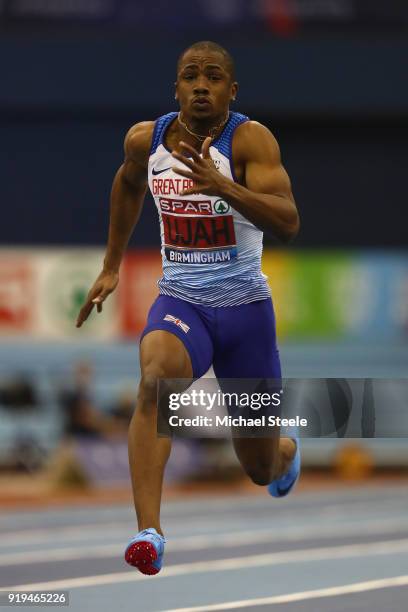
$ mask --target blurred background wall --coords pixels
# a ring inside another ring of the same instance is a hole
[[[160,274],[158,222],[149,196],[123,266],[120,290],[112,297],[103,314],[78,331],[73,324],[79,306],[100,268],[108,225],[109,193],[113,176],[122,159],[124,134],[132,124],[176,109],[173,92],[177,56],[195,40],[212,39],[227,47],[235,57],[240,88],[235,108],[266,124],[277,135],[301,214],[302,228],[296,243],[287,250],[277,249],[271,237],[265,237],[264,269],[269,277],[277,312],[283,367],[287,376],[332,376],[405,377],[408,360],[408,264],[406,196],[408,89],[406,74],[408,7],[404,1],[324,0],[229,0],[218,1],[132,2],[128,0],[4,0],[0,1],[0,200],[2,213],[0,227],[0,375],[3,388],[22,380],[36,391],[32,417],[20,421],[3,396],[0,432],[5,464],[24,441],[34,440],[44,454],[57,446],[68,420],[61,389],[78,384],[73,372],[84,359],[93,370],[85,391],[93,409],[111,417],[126,389],[134,397],[138,376],[137,341]],[[394,444],[394,458],[403,456]],[[42,409],[48,418],[38,419]]]
[[[381,12],[376,16],[372,2],[373,15],[368,11],[366,23],[358,13],[359,2],[340,0],[325,2],[286,2],[291,24],[282,22],[283,16],[271,17],[274,4],[283,9],[285,2],[225,2],[230,9],[219,15],[212,3],[176,1],[172,13],[161,3],[139,2],[133,9],[118,1],[115,16],[100,23],[97,16],[74,26],[74,14],[47,20],[46,7],[65,6],[78,6],[70,1],[18,0],[9,3],[8,19],[3,15],[0,42],[0,65],[3,83],[0,92],[1,166],[7,179],[0,184],[0,197],[9,209],[0,227],[0,240],[7,244],[101,244],[105,240],[107,200],[114,170],[121,162],[123,137],[131,124],[143,119],[151,119],[176,108],[173,92],[176,60],[181,50],[194,41],[205,37],[216,39],[230,49],[236,59],[240,90],[235,108],[268,125],[278,137],[303,217],[303,227],[296,246],[376,246],[405,247],[405,231],[400,221],[405,213],[404,190],[407,127],[408,91],[405,73],[408,44],[405,27],[406,8],[393,16],[389,2],[389,21]],[[147,209],[133,244],[148,246],[157,243],[157,229],[150,221],[151,200],[147,199]],[[289,12],[296,7],[305,11],[303,18]]]

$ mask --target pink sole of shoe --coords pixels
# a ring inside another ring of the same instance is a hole
[[[148,575],[155,575],[160,571],[151,564],[157,560],[157,553],[153,545],[149,542],[140,541],[134,543],[129,546],[125,553],[125,559],[128,564],[137,568],[142,573]]]

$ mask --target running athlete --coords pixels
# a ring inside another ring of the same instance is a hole
[[[196,43],[183,52],[178,61],[175,95],[181,111],[167,114],[157,120],[139,123],[131,128],[125,139],[125,159],[113,182],[108,243],[103,268],[78,315],[77,327],[81,326],[95,306],[100,313],[104,300],[117,286],[121,261],[130,236],[140,214],[148,186],[155,201],[160,221],[163,265],[163,276],[159,283],[159,295],[150,310],[140,344],[141,377],[136,408],[129,429],[129,459],[139,532],[130,542],[125,553],[126,561],[145,574],[156,574],[161,568],[165,541],[160,523],[160,510],[163,472],[170,453],[171,439],[157,436],[157,380],[165,378],[200,378],[212,365],[217,378],[281,378],[272,302],[266,278],[261,271],[262,238],[264,229],[287,244],[298,232],[299,220],[289,178],[281,163],[278,143],[267,128],[243,115],[229,110],[230,103],[236,99],[238,87],[231,55],[216,43],[206,41]],[[283,497],[293,488],[300,472],[300,455],[296,439],[275,436],[270,438],[234,438],[234,447],[242,467],[255,484],[268,487],[272,496]]]

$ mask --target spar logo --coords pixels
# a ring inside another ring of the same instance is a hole
[[[230,205],[222,199],[218,199],[214,204],[214,211],[218,214],[224,214],[228,213],[230,209]]]
[[[159,198],[160,211],[175,215],[204,215],[211,216],[213,213],[210,200],[203,200],[197,201],[185,199],[181,200],[166,198]]]

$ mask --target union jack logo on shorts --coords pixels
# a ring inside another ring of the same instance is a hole
[[[164,318],[165,321],[169,321],[172,322],[179,327],[187,334],[190,329],[190,327],[179,319],[174,316],[170,314],[166,314]]]

